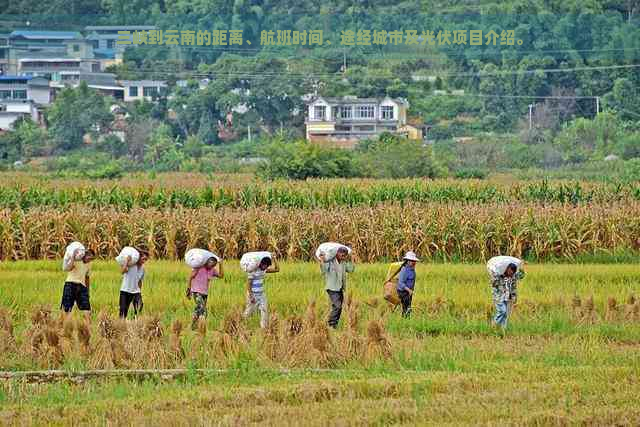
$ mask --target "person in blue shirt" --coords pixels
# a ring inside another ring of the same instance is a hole
[[[402,315],[406,318],[410,316],[412,300],[415,285],[416,275],[415,268],[416,264],[419,260],[413,251],[408,251],[403,258],[404,263],[398,275],[397,290],[402,306]]]

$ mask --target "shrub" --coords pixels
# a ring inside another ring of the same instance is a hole
[[[326,148],[315,145],[305,141],[292,142],[288,143],[277,139],[262,151],[266,161],[262,161],[258,169],[258,174],[268,179],[286,178],[291,179],[302,179],[322,177],[354,177],[359,175],[351,154],[345,150]]]

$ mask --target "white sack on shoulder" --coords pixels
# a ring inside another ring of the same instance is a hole
[[[136,264],[140,258],[140,254],[135,248],[127,246],[122,249],[120,253],[115,259],[118,264],[122,267],[124,267],[129,256],[131,259],[128,266],[132,266]]]
[[[321,255],[325,255],[324,256],[325,261],[330,261],[334,259],[337,253],[338,249],[342,247],[346,248],[350,255],[352,251],[351,248],[343,244],[334,242],[325,242],[320,245],[317,249],[315,254],[316,258],[320,258]]]
[[[199,268],[205,265],[207,261],[211,258],[215,258],[219,263],[220,258],[214,253],[204,249],[197,248],[193,248],[185,253],[185,262],[192,268]]]
[[[86,249],[83,244],[77,241],[74,241],[67,246],[64,253],[62,268],[64,271],[68,271],[72,266],[74,261],[81,260],[85,253]],[[76,256],[74,260],[74,253],[76,253]]]
[[[250,273],[256,270],[260,263],[263,258],[268,258],[272,259],[273,257],[271,253],[266,251],[258,251],[254,252],[249,252],[244,254],[241,258],[240,263],[241,269],[245,272]]]
[[[500,276],[504,274],[509,264],[515,264],[520,271],[523,262],[521,259],[509,256],[497,256],[490,259],[487,263],[487,270],[490,275],[496,276]]]

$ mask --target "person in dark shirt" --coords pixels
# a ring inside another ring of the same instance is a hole
[[[402,313],[403,317],[410,317],[412,300],[415,285],[416,275],[415,268],[416,264],[419,260],[413,251],[408,251],[403,258],[404,264],[398,276],[397,290],[402,306]]]

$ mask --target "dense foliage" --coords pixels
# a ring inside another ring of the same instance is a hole
[[[128,169],[209,171],[238,168],[238,162],[221,161],[221,153],[207,149],[252,137],[269,140],[277,134],[289,141],[303,137],[305,108],[303,97],[315,93],[328,96],[403,97],[410,101],[409,122],[432,126],[427,139],[445,143],[465,136],[474,142],[454,149],[460,163],[469,163],[465,155],[493,149],[495,142],[505,138],[514,143],[508,150],[514,167],[559,167],[616,155],[628,159],[638,157],[638,120],[640,116],[638,57],[640,50],[636,1],[546,2],[482,2],[471,4],[437,1],[391,3],[380,0],[367,2],[333,1],[321,4],[253,1],[209,2],[141,0],[136,2],[84,0],[60,5],[55,1],[42,4],[24,0],[0,5],[7,18],[7,30],[26,16],[13,14],[28,12],[32,28],[83,29],[84,24],[154,24],[163,29],[243,29],[244,40],[252,40],[252,44],[213,47],[147,46],[126,50],[124,63],[110,69],[122,78],[160,79],[169,81],[170,91],[149,102],[125,106],[127,127],[124,145],[107,138],[112,118],[104,103],[85,88],[64,91],[47,114],[49,130],[37,140],[27,128],[21,135],[0,137],[0,156],[6,163],[43,154],[93,150],[105,153]],[[342,31],[353,28],[447,32],[458,30],[513,30],[521,45],[402,44],[341,46]],[[260,46],[260,31],[279,29],[323,29],[330,46]],[[368,154],[368,165],[342,166],[342,175],[395,176],[437,176],[442,171],[427,159],[427,170],[406,167],[380,172],[378,157],[387,149],[379,147]],[[480,164],[446,164],[455,175],[466,176],[470,171],[508,167],[489,154]],[[335,176],[335,159],[326,161],[314,171],[278,172],[273,176]],[[87,132],[97,140],[90,149],[81,144]],[[175,85],[178,79],[189,80],[188,85]],[[229,112],[233,112],[233,121],[225,123]],[[322,153],[312,148],[308,155],[314,156]],[[259,149],[248,154],[251,158],[259,156]],[[64,9],[69,15],[55,14]]]

